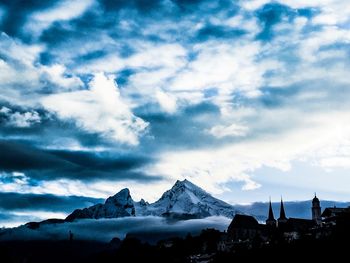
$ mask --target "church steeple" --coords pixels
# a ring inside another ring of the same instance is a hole
[[[312,201],[312,218],[316,224],[321,224],[322,221],[321,216],[321,209],[320,202],[315,193],[315,196]]]
[[[287,222],[287,218],[285,213],[283,201],[282,196],[281,198],[280,211],[280,215],[278,219],[278,224],[281,224],[282,222],[282,224]]]
[[[269,208],[268,217],[266,221],[266,225],[272,226],[276,226],[276,221],[274,217],[271,201],[271,199],[270,197],[269,204]]]
[[[274,220],[274,216],[272,208],[271,198],[269,201],[269,213],[268,220]]]
[[[280,215],[279,219],[287,219],[286,216],[284,208],[284,206],[282,198],[281,197],[280,211]]]

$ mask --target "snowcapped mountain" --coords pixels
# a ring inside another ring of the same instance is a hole
[[[159,200],[154,203],[148,205],[139,212],[139,214],[146,215],[169,216],[173,216],[184,215],[189,217],[200,218],[211,216],[224,216],[232,218],[236,212],[234,207],[220,200],[215,198],[199,187],[187,180],[182,181],[177,181],[171,189],[165,192]],[[138,206],[135,213],[138,214]]]
[[[187,180],[182,181],[177,181],[171,189],[165,192],[159,200],[154,203],[150,204],[142,199],[138,202],[133,201],[133,200],[128,189],[124,189],[115,195],[108,198],[104,204],[99,204],[86,208],[76,210],[66,218],[66,221],[72,221],[76,219],[88,218],[92,218],[96,219],[101,218],[113,218],[131,216],[148,216],[148,215],[169,217],[178,219],[195,218],[202,218],[210,216],[223,216],[231,218],[237,213],[236,209],[232,206],[214,197],[199,187]]]
[[[131,197],[129,189],[125,188],[119,192],[115,195],[110,197],[106,200],[104,204],[97,204],[93,206],[87,208],[81,209],[76,210],[66,218],[66,221],[72,221],[76,219],[91,218],[91,219],[106,218],[114,218],[130,216],[135,216],[135,211],[134,202]]]

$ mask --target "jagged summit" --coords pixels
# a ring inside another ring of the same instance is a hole
[[[72,221],[76,219],[89,218],[113,218],[129,216],[175,216],[177,218],[202,218],[210,216],[220,216],[233,217],[236,212],[234,207],[212,196],[204,190],[186,179],[182,181],[177,180],[172,188],[163,193],[160,199],[154,203],[150,204],[143,199],[138,202],[133,201],[128,188],[123,189],[115,195],[108,198],[107,199],[104,204],[98,204],[87,208],[75,210],[72,214],[67,217],[66,221]]]
[[[236,212],[233,206],[213,197],[208,193],[188,180],[186,179],[182,181],[177,180],[172,188],[164,193],[160,199],[148,207],[148,213],[156,215],[183,214],[191,215],[195,217],[201,218],[209,216],[220,216],[232,217]]]
[[[130,191],[128,188],[125,188],[123,189],[113,196],[110,197],[106,199],[105,204],[117,204],[122,203],[130,199],[131,198]]]
[[[163,193],[162,197],[154,204],[161,202],[165,200],[171,201],[179,201],[179,197],[181,197],[187,199],[191,202],[189,203],[195,204],[200,203],[201,199],[206,197],[209,195],[211,198],[210,194],[186,179],[182,181],[177,180],[176,182],[171,189]]]
[[[190,189],[193,188],[201,189],[203,192],[204,190],[197,186],[193,183],[186,179],[182,180],[184,181],[177,180],[172,188],[177,187],[185,187]]]
[[[131,216],[135,216],[135,211],[134,202],[131,197],[129,189],[123,189],[115,195],[108,198],[107,199],[104,204],[98,204],[87,208],[81,209],[76,210],[66,218],[66,221],[72,221],[76,219],[84,219],[88,218],[92,219],[107,218],[114,218]]]

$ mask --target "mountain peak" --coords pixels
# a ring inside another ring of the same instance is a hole
[[[189,183],[194,184],[189,181],[190,180],[185,179],[184,180],[180,181],[182,180],[177,180],[175,184],[184,184]]]
[[[108,198],[107,199],[104,204],[98,204],[87,208],[81,209],[76,210],[66,218],[66,221],[72,221],[76,219],[81,219],[88,218],[92,219],[105,218],[114,218],[130,216],[135,216],[135,211],[134,202],[131,197],[130,192],[128,188],[124,188],[116,194]]]
[[[107,199],[105,202],[105,204],[110,203],[124,203],[129,201],[129,200],[133,201],[132,200],[130,193],[130,190],[127,188],[125,188],[121,190],[116,194],[115,195],[108,198]]]
[[[182,180],[183,181],[178,180],[176,181],[173,187],[178,186],[184,186],[188,188],[198,188],[204,191],[204,190],[199,187],[190,181],[186,179]]]
[[[235,211],[232,206],[220,200],[215,198],[201,188],[197,186],[185,178],[183,181],[177,180],[171,189],[165,192],[159,200],[151,205],[152,212],[156,212],[156,214],[183,214],[192,215],[196,217],[203,217],[219,215],[223,215],[228,217],[232,217],[235,213]]]

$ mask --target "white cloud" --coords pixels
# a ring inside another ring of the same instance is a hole
[[[38,56],[43,50],[43,46],[41,45],[35,44],[31,45],[23,44],[20,40],[12,38],[5,33],[1,31],[0,38],[0,45],[1,49],[0,50],[1,54],[8,58],[19,61],[20,62],[24,65],[28,66],[32,66],[35,62],[35,61]]]
[[[248,165],[248,161],[239,157],[239,154],[233,154],[231,149],[226,147],[223,149],[191,150],[163,153],[159,158],[159,162],[150,167],[145,171],[151,174],[163,174],[168,178],[172,178],[173,180],[181,178],[190,180],[204,189],[214,194],[219,194],[228,189],[223,185],[229,181],[239,182],[243,184],[242,189],[247,190],[252,190],[261,186],[258,183],[254,182],[246,172],[251,170],[253,167],[256,168],[260,165],[252,162]]]
[[[12,110],[6,107],[2,107],[0,110],[0,114],[1,113],[6,115],[9,114],[11,111]]]
[[[227,44],[221,44],[216,42],[197,46],[198,56],[195,60],[191,62],[175,76],[175,80],[170,87],[173,90],[188,90],[205,89],[209,87],[218,87],[220,91],[235,90],[246,90],[253,89],[261,85],[261,78],[259,78],[262,74],[253,61],[260,49],[260,43],[237,43],[235,48],[234,46]],[[254,74],[254,78],[249,77]]]
[[[348,52],[346,46],[350,41],[350,33],[349,29],[338,26],[333,26],[325,25],[315,30],[310,30],[310,23],[309,19],[303,18],[299,18],[291,22],[282,22],[274,27],[275,36],[274,39],[264,46],[263,51],[266,57],[280,59],[280,65],[271,76],[265,76],[265,82],[268,86],[277,87],[289,87],[292,85],[304,85],[300,83],[313,81],[314,85],[319,85],[321,89],[327,93],[331,93],[331,89],[327,89],[325,86],[327,82],[332,83],[333,86],[340,85],[349,85],[349,80],[347,70],[349,64],[346,58]],[[304,87],[302,92],[309,92],[308,88]]]
[[[25,30],[29,30],[33,33],[39,35],[43,30],[47,29],[50,25],[56,21],[63,21],[70,20],[77,17],[81,16],[84,12],[94,4],[94,0],[86,0],[82,1],[76,0],[71,1],[61,1],[57,4],[51,8],[46,10],[36,12],[32,14],[29,21],[25,26]]]
[[[259,33],[261,29],[261,27],[258,22],[256,17],[253,16],[248,19],[244,17],[244,13],[240,11],[240,13],[223,21],[218,19],[220,21],[219,24],[241,30],[245,30],[247,32],[248,36],[254,38],[255,34]]]
[[[146,128],[149,125],[141,119],[133,115],[128,105],[124,102],[116,85],[112,77],[108,77],[101,73],[95,75],[93,79],[89,84],[89,89],[55,94],[43,98],[42,101],[43,106],[50,111],[56,112],[59,118],[67,120],[72,120],[76,122],[78,126],[90,132],[97,132],[117,142],[125,143],[133,145],[137,145],[139,136]]]
[[[167,91],[168,79],[172,78],[176,75],[178,70],[182,68],[187,62],[186,56],[188,51],[179,44],[155,44],[139,41],[134,41],[133,48],[137,51],[129,57],[125,58],[120,57],[114,52],[107,56],[84,64],[75,69],[75,72],[82,73],[102,72],[111,73],[125,69],[133,69],[136,71],[128,78],[127,88],[122,91],[125,98],[132,107],[135,107],[149,103],[159,103],[162,109],[166,111],[171,111],[174,107],[174,103],[180,96]],[[159,100],[161,95],[160,90],[167,95],[168,102],[172,101],[171,104],[166,106],[160,102],[165,100]]]
[[[175,113],[177,109],[177,107],[176,98],[171,95],[166,93],[162,91],[158,91],[157,93],[156,91],[156,97],[161,108],[168,113]]]
[[[337,43],[350,43],[350,31],[345,29],[341,29],[333,26],[326,26],[320,31],[313,33],[309,34],[300,44],[300,57],[308,61],[313,62],[317,62],[319,53],[323,53],[320,50],[322,47],[331,45]]]
[[[241,1],[240,2],[241,6],[250,11],[254,11],[260,8],[266,4],[273,3],[278,3],[280,4],[289,6],[293,8],[321,7],[328,6],[332,6],[338,4],[345,4],[347,0],[319,0],[315,1],[307,0],[306,1],[302,0],[243,0]]]
[[[24,173],[18,172],[14,172],[10,173],[0,172],[0,185],[11,184],[12,184],[20,186],[26,185],[29,183],[29,179]]]
[[[43,47],[39,45],[27,45],[10,37],[4,33],[1,33],[0,40],[0,54],[3,59],[0,59],[0,99],[8,102],[11,104],[27,107],[37,107],[41,97],[45,96],[48,90],[55,92],[62,90],[75,90],[81,88],[83,84],[79,77],[69,73],[65,66],[61,64],[56,64],[49,66],[44,66],[37,62],[41,52],[43,51]]]
[[[283,171],[288,171],[291,167],[293,161],[305,161],[323,167],[344,167],[350,156],[350,143],[345,143],[350,141],[350,126],[347,120],[350,116],[350,110],[346,112],[334,111],[326,113],[310,112],[306,118],[297,110],[276,109],[257,112],[259,118],[263,118],[257,125],[259,130],[265,128],[259,124],[264,122],[269,128],[269,132],[235,143],[228,143],[224,146],[205,149],[162,152],[157,163],[148,167],[145,171],[151,174],[162,174],[169,178],[187,178],[212,193],[219,194],[227,190],[225,183],[233,181],[242,183],[242,190],[252,190],[260,187],[259,178],[251,176],[258,169],[264,167],[271,167]],[[283,131],[276,132],[277,126],[284,118],[285,122],[288,115],[288,124],[286,123]],[[275,119],[268,117],[273,115]]]
[[[0,60],[0,99],[14,103],[30,104],[31,100],[31,95],[39,90],[41,85],[39,83],[40,75],[34,65],[36,59],[43,47],[36,45],[31,46],[23,44],[19,41],[13,39],[4,33],[1,33],[0,38],[0,54],[2,58]],[[25,92],[23,92],[23,87],[25,87]],[[26,99],[22,99],[22,95]]]
[[[40,123],[41,121],[41,119],[38,113],[34,111],[30,112],[28,112],[22,113],[16,112],[10,115],[9,120],[9,125],[12,125],[18,127],[28,127],[36,123]]]
[[[6,107],[2,107],[0,110],[0,114],[2,114],[6,117],[7,123],[6,121],[6,125],[11,126],[23,128],[32,126],[33,125],[41,122],[41,118],[38,112],[34,111],[22,112],[14,112],[10,109]]]
[[[339,156],[327,158],[324,158],[319,161],[319,165],[324,168],[328,169],[337,168],[345,168],[349,169],[350,167],[350,155],[348,156],[343,156],[345,157]]]
[[[136,51],[132,56],[125,58],[119,57],[117,54],[113,53],[106,57],[94,60],[90,64],[85,64],[80,68],[76,70],[79,72],[98,72],[102,71],[108,73],[112,73],[125,68],[147,69],[151,71],[155,69],[176,69],[184,65],[186,62],[185,58],[186,54],[186,50],[179,44],[155,44],[139,41],[134,41],[133,46]],[[143,81],[149,81],[146,77]]]
[[[230,126],[219,125],[212,127],[208,132],[212,135],[218,138],[222,138],[224,137],[231,136],[236,137],[245,136],[249,130],[249,128],[245,126],[237,124],[233,123],[235,124],[228,125]]]
[[[266,4],[273,3],[277,3],[288,6],[295,9],[300,8],[311,8],[318,11],[318,14],[312,18],[312,23],[316,25],[331,25],[346,26],[349,21],[350,7],[347,0],[320,0],[314,1],[292,0],[244,0],[240,2],[241,6],[248,11],[254,11],[262,7]]]
[[[189,94],[196,92],[204,93],[207,88],[217,88],[218,93],[213,100],[222,110],[232,103],[232,92],[241,92],[244,96],[253,98],[260,96],[259,88],[265,84],[265,80],[264,76],[268,71],[280,67],[280,63],[276,60],[269,59],[259,62],[257,58],[263,50],[262,45],[258,42],[246,40],[238,40],[233,43],[225,43],[211,42],[202,44],[195,46],[194,51],[199,53],[193,61],[189,61],[187,65],[179,70],[166,88],[167,92],[173,92],[174,96],[178,96],[185,91]],[[190,98],[183,97],[189,105],[196,103]]]
[[[41,71],[43,76],[44,76],[52,83],[64,88],[65,89],[69,89],[73,90],[83,86],[84,85],[80,78],[77,77],[73,75],[74,76],[69,76],[69,77],[65,75],[67,71],[66,67],[60,64],[53,64],[55,65],[47,66],[41,66],[40,71]]]

